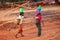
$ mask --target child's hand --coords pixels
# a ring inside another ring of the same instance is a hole
[[[19,25],[20,21],[20,19],[17,19],[17,25]]]

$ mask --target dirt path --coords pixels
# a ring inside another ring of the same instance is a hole
[[[36,26],[32,25],[33,26],[29,26],[25,28],[22,28],[25,30],[23,31],[24,37],[15,38],[15,34],[17,33],[17,29],[13,29],[10,31],[0,31],[0,39],[3,40],[60,40],[60,25],[54,25],[57,23],[54,23],[50,25],[44,25],[46,26],[42,27],[42,34],[39,38],[37,35],[37,30]],[[48,28],[48,26],[49,26],[49,27]]]
[[[11,11],[7,13],[7,12],[4,14],[4,12],[0,14],[0,29],[2,29],[0,30],[0,40],[60,40],[60,19],[59,18],[60,18],[60,15],[59,14],[60,14],[60,10],[59,7],[56,8],[55,6],[54,8],[52,7],[52,9],[49,8],[49,9],[46,9],[46,8],[43,10],[44,13],[43,14],[44,25],[42,24],[42,28],[41,29],[42,29],[42,35],[40,37],[37,36],[37,29],[35,24],[35,14],[34,13],[35,13],[35,10],[29,10],[29,11],[25,11],[25,18],[24,18],[24,24],[23,24],[23,33],[24,33],[24,37],[15,38],[15,35],[17,33],[17,28],[14,28],[14,27],[17,27],[17,25],[15,24],[17,17],[19,11],[18,10],[17,11],[16,10],[13,12],[13,11]],[[11,30],[9,31],[3,28],[7,28],[8,29],[8,28],[11,28]],[[52,14],[56,14],[55,16],[51,16]],[[58,14],[59,16],[56,16]],[[44,10],[46,10],[44,11]],[[49,16],[49,15],[51,15]],[[27,25],[27,24],[29,24]],[[3,27],[1,28],[1,27]],[[32,12],[33,11],[33,12]],[[48,13],[49,13],[49,14]],[[46,15],[47,15],[47,16]],[[46,16],[46,17],[45,17]],[[56,17],[57,17],[57,18]]]

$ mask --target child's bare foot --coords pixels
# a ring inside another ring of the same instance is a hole
[[[24,37],[24,35],[21,35],[21,37]]]
[[[15,37],[18,38],[18,34],[16,34]]]
[[[42,34],[38,34],[38,37],[42,36],[40,35]]]
[[[20,35],[19,34],[16,34],[15,37],[18,38],[20,37]],[[23,36],[24,38],[24,35],[21,35],[22,38]]]

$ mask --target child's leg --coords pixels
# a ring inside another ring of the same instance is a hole
[[[22,25],[20,23],[18,26],[18,33],[21,33],[22,31]]]
[[[22,34],[23,30],[22,29],[22,25],[20,23],[18,26],[18,33],[16,35],[17,38],[20,33],[22,38],[24,35]]]
[[[42,35],[41,34],[41,24],[40,23],[36,23],[36,25],[38,29],[38,36]]]

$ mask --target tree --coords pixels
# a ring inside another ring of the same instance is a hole
[[[56,4],[60,3],[58,1],[58,0],[55,0]]]
[[[8,0],[0,0],[0,6],[2,6],[6,4],[4,3]]]
[[[37,2],[41,0],[39,0],[30,0],[33,2]]]

